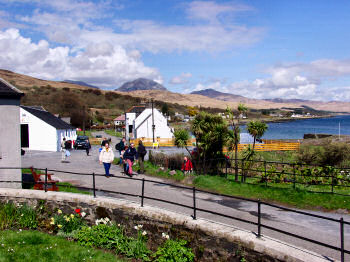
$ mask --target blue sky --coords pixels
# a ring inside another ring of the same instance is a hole
[[[350,36],[350,1],[331,1],[327,0],[293,1],[269,0],[216,1],[114,0],[89,1],[71,0],[52,1],[48,0],[0,0],[0,68],[6,69],[44,79],[61,80],[67,79],[80,80],[108,89],[118,88],[122,83],[141,77],[145,77],[158,81],[171,91],[183,93],[209,88],[253,98],[296,98],[328,101],[333,100],[350,101],[350,47],[348,43]]]

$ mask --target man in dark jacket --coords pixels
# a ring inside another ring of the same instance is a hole
[[[141,140],[139,142],[137,153],[138,157],[138,161],[140,169],[139,169],[138,173],[140,174],[144,174],[144,158],[147,153],[147,151],[143,144]]]
[[[123,160],[125,160],[126,164],[125,166],[124,164],[124,169],[125,173],[131,176],[132,174],[132,166],[135,159],[135,158],[139,157],[137,156],[137,152],[134,146],[134,143],[131,143],[129,148],[125,151],[123,156]],[[126,170],[126,167],[128,167],[128,170]]]
[[[119,164],[121,165],[122,164],[122,160],[121,155],[122,149],[123,151],[125,147],[125,143],[126,141],[124,136],[121,141],[117,144],[116,144],[115,148],[118,152],[119,151],[120,160]]]

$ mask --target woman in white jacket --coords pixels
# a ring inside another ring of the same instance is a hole
[[[110,177],[109,171],[112,163],[114,159],[114,154],[112,148],[110,148],[108,143],[107,142],[100,153],[99,158],[100,164],[104,163],[103,164],[105,169],[105,173],[107,177]]]

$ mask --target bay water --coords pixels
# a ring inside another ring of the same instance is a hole
[[[294,120],[286,122],[282,122],[268,123],[268,129],[262,138],[267,139],[302,139],[305,134],[331,134],[336,135],[340,132],[341,135],[350,135],[350,115],[341,115],[343,116],[338,116],[326,118],[302,119],[298,120]],[[242,132],[246,132],[246,126],[242,126]]]

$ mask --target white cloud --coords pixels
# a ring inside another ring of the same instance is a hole
[[[170,84],[177,85],[187,84],[188,83],[188,79],[192,77],[192,74],[190,73],[182,73],[178,76],[176,76],[172,78],[169,82]]]
[[[102,42],[98,44],[91,44],[84,50],[79,51],[74,57],[71,52],[71,48],[67,46],[51,48],[48,42],[44,40],[34,43],[31,39],[21,36],[17,29],[9,29],[5,31],[0,31],[0,50],[6,50],[6,52],[0,52],[0,67],[41,78],[50,79],[72,79],[81,80],[104,87],[117,87],[122,83],[140,77],[147,77],[158,81],[162,81],[160,74],[156,69],[145,66],[137,55],[130,55],[125,49],[120,46],[113,46],[108,43]]]

